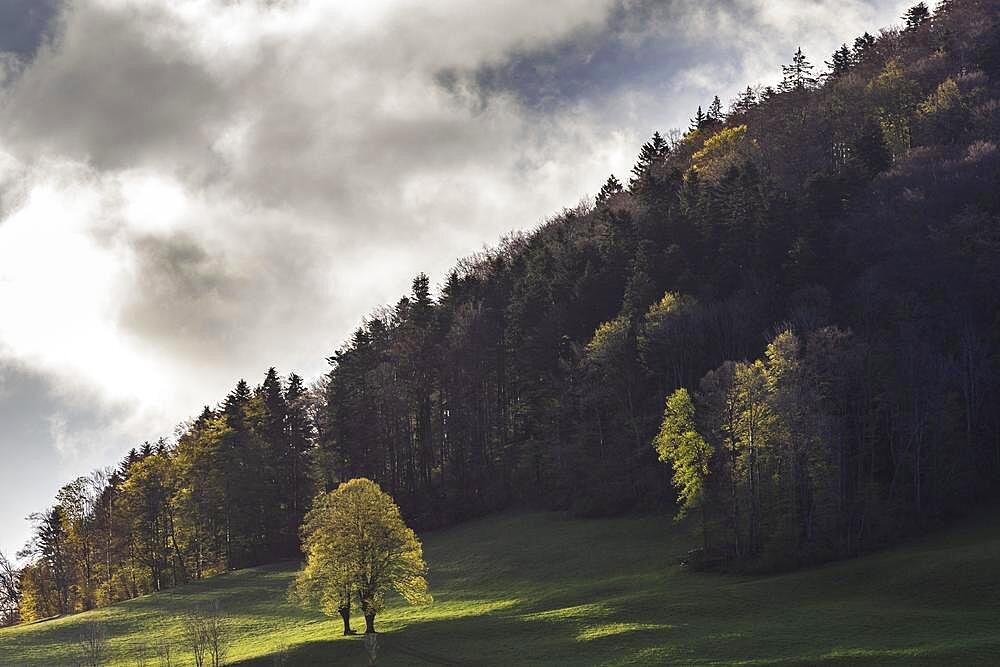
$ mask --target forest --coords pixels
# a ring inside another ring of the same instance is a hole
[[[695,112],[689,128],[650,137],[627,178],[609,177],[595,196],[458,263],[436,288],[423,273],[395,304],[375,309],[339,349],[327,351],[330,371],[313,385],[270,368],[258,386],[241,379],[227,396],[167,437],[134,448],[118,465],[67,483],[49,507],[32,516],[33,537],[20,554],[22,568],[0,558],[0,613],[7,624],[89,609],[234,569],[300,556],[298,529],[315,495],[354,477],[370,477],[396,500],[409,526],[429,530],[519,505],[589,517],[658,512],[696,523],[703,544],[689,558],[698,567],[745,571],[781,570],[861,554],[946,523],[998,494],[1000,466],[1000,1],[946,0],[931,10],[922,2],[908,10],[900,27],[855,37],[818,65],[799,48],[774,86],[749,87],[726,108],[718,97]]]

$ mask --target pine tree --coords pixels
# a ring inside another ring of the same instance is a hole
[[[638,245],[635,255],[630,264],[630,274],[627,282],[623,299],[623,312],[633,324],[644,314],[649,305],[656,297],[656,290],[651,276],[652,268],[652,252],[651,243],[647,241],[641,241]]]
[[[930,12],[926,3],[922,1],[908,9],[903,18],[906,23],[906,31],[914,31],[930,19]]]
[[[599,205],[605,204],[617,195],[623,193],[623,187],[620,181],[612,174],[601,188],[596,198],[596,203]]]
[[[722,110],[722,105],[719,97],[715,96],[708,110],[706,117],[707,123],[721,125],[725,119]]]
[[[758,104],[758,98],[756,93],[752,87],[748,86],[744,92],[740,93],[731,108],[731,114],[739,115],[747,113]]]
[[[869,61],[875,54],[876,38],[867,32],[861,36],[857,37],[854,42],[851,55],[853,64],[862,64]]]
[[[706,125],[707,117],[703,111],[701,106],[699,106],[695,116],[690,121],[689,131],[696,131],[701,129]]]
[[[793,57],[792,63],[789,65],[782,66],[783,75],[783,79],[780,85],[781,92],[803,91],[815,87],[817,83],[817,79],[812,74],[813,66],[808,60],[799,46]]]
[[[851,52],[847,45],[844,44],[831,55],[831,60],[825,63],[830,71],[830,76],[835,78],[841,76],[851,69],[854,63]]]
[[[308,397],[302,378],[293,372],[289,376],[284,398],[286,409],[287,457],[288,487],[283,491],[288,503],[288,515],[285,535],[288,542],[285,549],[290,553],[294,553],[298,542],[297,530],[307,505],[313,494],[309,480],[308,461],[307,457],[312,443],[312,426],[308,412]]]
[[[285,528],[285,518],[279,510],[287,511],[291,503],[288,494],[291,472],[286,424],[287,414],[287,407],[283,393],[282,380],[272,366],[267,372],[260,390],[263,408],[259,432],[265,449],[264,472],[263,476],[266,483],[264,500],[276,511],[267,512],[266,531],[266,544],[271,553],[277,553],[285,539],[280,536]]]
[[[425,327],[430,323],[433,306],[433,301],[430,296],[429,283],[429,277],[424,273],[420,273],[412,280],[413,299],[411,303],[411,317],[413,322],[419,327]]]
[[[658,131],[653,133],[652,139],[642,145],[636,164],[632,169],[633,176],[629,183],[630,191],[637,193],[647,190],[652,185],[655,166],[663,162],[669,153],[669,147]]]
[[[935,7],[934,14],[935,18],[939,18],[947,14],[954,9],[954,0],[940,0]]]

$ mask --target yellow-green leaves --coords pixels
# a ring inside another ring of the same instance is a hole
[[[915,101],[916,87],[914,82],[907,78],[897,59],[890,59],[880,73],[867,84],[867,91],[872,98],[878,110],[879,119],[885,140],[894,159],[898,159],[909,151],[911,144],[910,116]]]
[[[362,477],[342,484],[334,491],[317,497],[312,510],[306,515],[302,530],[307,562],[296,578],[291,593],[293,599],[331,614],[353,596],[357,597],[365,613],[374,615],[383,608],[385,594],[392,588],[411,604],[424,604],[432,601],[425,577],[427,569],[422,556],[422,547],[414,532],[406,526],[393,499],[375,483]]]
[[[937,88],[918,106],[918,110],[921,115],[928,116],[948,111],[958,106],[961,101],[961,95],[958,86],[954,80],[949,77],[939,84]]]
[[[740,165],[751,159],[758,150],[758,144],[748,135],[748,126],[744,124],[739,126],[725,128],[708,138],[700,149],[692,155],[693,169],[702,177],[710,181],[716,181],[724,176],[732,167]]]
[[[713,449],[697,430],[695,422],[695,409],[688,391],[682,387],[668,397],[661,428],[653,443],[661,461],[669,462],[674,470],[673,483],[678,492],[681,504],[677,519],[681,518],[691,509],[699,506],[703,499],[705,487],[709,474],[711,460]]]

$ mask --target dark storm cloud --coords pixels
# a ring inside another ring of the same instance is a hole
[[[0,52],[12,53],[21,58],[30,60],[35,54],[47,37],[51,35],[59,13],[64,5],[63,0],[4,0],[0,5]]]
[[[779,65],[789,59],[792,50],[801,44],[821,49],[809,53],[818,71],[836,43],[852,41],[856,30],[873,28],[869,20],[902,3],[886,0],[855,2],[768,3],[761,0],[720,0],[710,3],[693,3],[670,0],[618,0],[609,12],[607,20],[598,27],[538,47],[513,49],[503,61],[488,63],[474,69],[451,68],[438,73],[441,84],[453,89],[469,83],[478,91],[484,103],[501,93],[513,94],[527,109],[550,114],[577,104],[629,95],[636,90],[660,95],[661,103],[688,101],[672,99],[681,80],[687,93],[699,92],[706,105],[716,93],[724,98],[733,92],[733,86],[772,83],[778,78]],[[684,76],[709,71],[711,76]]]
[[[471,74],[485,101],[499,92],[512,92],[529,108],[539,111],[552,111],[557,107],[585,100],[610,96],[624,90],[639,88],[661,88],[670,81],[672,74],[706,57],[705,44],[687,44],[679,33],[664,39],[661,30],[672,21],[675,13],[691,15],[691,10],[672,2],[618,2],[609,14],[608,19],[598,30],[588,30],[535,50],[513,50],[504,62],[487,64]],[[461,71],[449,70],[439,73],[442,83],[453,87],[462,77]]]
[[[40,60],[6,92],[7,105],[1,114],[7,127],[7,140],[15,145],[90,162],[103,170],[182,160],[186,166],[209,171],[214,165],[209,147],[218,128],[215,123],[224,112],[225,100],[201,63],[193,62],[180,34],[170,30],[176,20],[162,7],[135,8],[132,12],[79,2],[66,8],[65,24],[51,50],[40,54]],[[156,27],[161,33],[148,34],[141,26]],[[108,40],[103,46],[95,41]]]

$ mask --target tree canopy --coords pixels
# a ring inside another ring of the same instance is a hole
[[[425,576],[428,571],[423,559],[421,544],[412,530],[406,526],[395,503],[376,483],[364,478],[344,482],[333,491],[317,497],[302,526],[303,546],[307,561],[296,579],[293,590],[296,597],[329,613],[336,608],[343,617],[345,609],[349,611],[351,596],[356,597],[365,617],[368,633],[375,633],[374,618],[384,607],[385,595],[392,589],[410,604],[426,604],[432,601]],[[346,635],[349,631],[348,617],[344,615]]]

